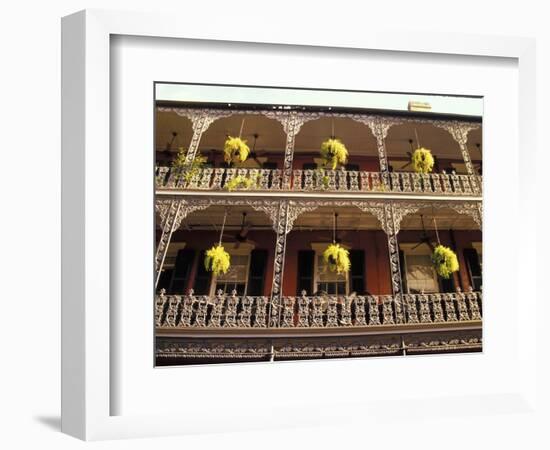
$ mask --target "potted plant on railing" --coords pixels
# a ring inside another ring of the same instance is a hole
[[[207,162],[207,158],[199,153],[197,153],[192,161],[187,161],[187,155],[188,151],[184,148],[180,147],[176,156],[172,163],[172,169],[174,170],[176,177],[175,185],[177,186],[181,185],[186,186],[196,174],[197,176],[205,166]]]
[[[204,261],[205,269],[217,276],[227,273],[231,265],[231,259],[229,254],[222,245],[222,241],[223,233],[227,216],[227,209],[224,214],[224,217],[220,233],[220,236],[218,244],[213,246],[206,252]]]
[[[238,175],[226,182],[225,187],[228,191],[241,190],[246,190],[250,189],[254,187],[258,187],[258,184],[260,180],[260,176],[258,173],[256,176],[248,175],[249,176]]]

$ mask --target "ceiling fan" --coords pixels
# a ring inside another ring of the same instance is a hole
[[[412,164],[412,152],[414,151],[413,144],[413,140],[411,139],[408,140],[410,147],[411,151],[407,151],[406,154],[408,155],[409,159],[409,160],[405,165],[401,167],[401,169],[405,169],[406,168],[410,165]]]
[[[178,133],[174,131],[173,130],[171,134],[172,136],[171,140],[167,142],[164,150],[165,152],[169,152],[172,151],[172,147],[178,135]]]
[[[421,220],[422,224],[422,233],[418,243],[410,250],[414,250],[418,247],[423,244],[428,245],[428,246],[432,252],[433,252],[435,248],[431,241],[431,239],[427,233],[424,222],[423,215],[420,215]]]
[[[259,165],[260,169],[266,161],[267,163],[268,157],[264,156],[260,156],[260,155],[256,150],[256,143],[259,136],[259,133],[255,133],[251,136],[253,136],[254,140],[252,148],[249,157],[254,160]]]
[[[224,238],[229,238],[235,242],[235,248],[239,248],[239,246],[243,243],[256,244],[252,241],[246,238],[252,225],[248,222],[246,220],[247,213],[243,211],[242,215],[242,219],[240,229],[234,234],[223,234]]]
[[[333,215],[332,236],[332,237],[329,242],[332,243],[341,244],[348,233],[348,230],[338,230],[338,213],[334,213]]]

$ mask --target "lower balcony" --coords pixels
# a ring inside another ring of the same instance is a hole
[[[188,295],[166,295],[162,293],[156,297],[155,313],[157,336],[210,336],[223,335],[227,336],[326,335],[348,335],[422,331],[452,329],[481,328],[482,310],[482,293],[473,291],[466,292],[390,295],[355,295],[337,296],[333,295],[284,297],[280,307],[267,296],[251,296],[225,295],[221,291],[215,296],[194,296],[192,292]]]

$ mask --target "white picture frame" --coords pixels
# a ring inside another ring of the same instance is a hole
[[[537,354],[532,343],[536,342],[536,286],[526,282],[535,271],[536,252],[534,242],[516,249],[515,259],[532,261],[528,267],[517,265],[517,279],[507,281],[517,287],[522,280],[522,308],[514,318],[514,344],[526,344],[509,349],[515,372],[495,382],[495,392],[474,392],[468,396],[411,395],[395,392],[384,401],[376,400],[370,403],[360,396],[353,400],[321,399],[314,404],[305,396],[302,404],[280,402],[270,405],[235,408],[232,402],[211,410],[191,401],[172,413],[147,412],[147,407],[132,413],[113,414],[113,394],[124,387],[114,381],[111,367],[120,355],[112,352],[113,339],[120,334],[110,300],[113,290],[110,278],[111,256],[111,238],[110,183],[116,175],[112,173],[109,148],[111,144],[110,115],[112,93],[110,89],[111,37],[115,35],[218,41],[257,45],[286,44],[277,51],[290,51],[291,46],[330,48],[332,53],[346,49],[403,52],[423,54],[508,58],[518,62],[518,145],[510,144],[511,154],[517,159],[519,148],[535,156],[535,45],[532,39],[428,33],[410,33],[367,31],[334,34],[312,33],[305,37],[295,30],[285,30],[284,35],[267,28],[261,35],[241,29],[207,29],[189,20],[183,28],[180,19],[169,15],[87,10],[65,17],[62,22],[62,124],[62,431],[84,440],[158,436],[204,432],[269,429],[291,426],[311,426],[325,423],[372,426],[377,429],[373,436],[392,424],[376,417],[391,417],[398,406],[397,421],[409,414],[429,420],[453,417],[459,422],[471,424],[472,417],[478,417],[475,426],[496,432],[508,421],[535,424],[542,419],[544,405],[537,404]],[[535,181],[528,176],[527,158],[519,159],[519,176],[513,177],[514,211],[522,215],[522,225],[535,227]],[[276,391],[275,380],[301,370],[305,377],[314,376],[320,366],[302,363],[278,365],[270,374]],[[366,369],[362,360],[347,361],[347,377],[357,377]],[[391,381],[401,364],[391,357],[383,367]],[[232,376],[249,373],[256,377],[263,369],[259,366],[233,369]],[[518,290],[511,290],[503,304],[517,305]],[[338,376],[337,365],[326,368],[328,376]],[[171,368],[156,372],[168,382]],[[490,266],[490,254],[484,250],[484,269]],[[497,349],[493,340],[484,356]],[[448,365],[456,364],[456,358],[445,360]],[[217,379],[211,369],[209,381]],[[495,127],[489,115],[488,128]],[[491,188],[484,190],[491,199]],[[185,376],[194,376],[188,369]]]

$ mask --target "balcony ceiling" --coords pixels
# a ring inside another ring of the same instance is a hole
[[[283,153],[286,139],[282,126],[279,122],[260,115],[235,115],[230,117],[217,120],[213,123],[202,137],[199,149],[204,152],[213,151],[221,151],[226,135],[238,135],[243,117],[245,120],[242,135],[252,148],[254,141],[253,134],[257,134],[256,152]],[[345,143],[351,155],[377,155],[376,142],[368,127],[351,119],[335,118],[323,118],[305,123],[295,141],[295,153],[317,153],[322,142],[332,134],[332,128],[334,122],[334,134]],[[462,159],[458,145],[446,131],[428,124],[400,124],[391,128],[386,141],[386,147],[389,158],[408,158],[406,151],[410,151],[409,139],[415,140],[415,128],[421,145],[432,150],[435,155],[441,158]],[[172,133],[177,131],[178,134],[170,150],[177,151],[178,147],[188,147],[192,134],[191,121],[172,112],[157,112],[156,135],[157,150],[165,150],[172,139]],[[477,160],[482,159],[475,144],[481,143],[481,129],[470,132],[468,145],[472,159]]]
[[[354,207],[323,207],[313,211],[300,215],[294,224],[294,230],[331,230],[333,226],[333,212],[338,212],[338,230],[377,230],[381,229],[378,221],[373,215],[363,212]],[[433,219],[435,214],[438,229],[443,230],[447,229],[462,230],[474,230],[479,229],[470,216],[460,214],[449,208],[439,208],[432,211],[430,207],[405,217],[401,224],[401,230],[422,230],[421,213],[424,217],[425,229],[434,230],[434,224]],[[259,229],[272,230],[271,221],[265,213],[251,209],[253,208],[236,206],[228,208],[228,216],[226,220],[226,231],[240,229],[242,221],[242,213],[246,212],[246,222],[251,224],[251,229]],[[182,223],[182,229],[193,230],[205,229],[212,230],[220,230],[224,215],[225,208],[221,206],[213,206],[203,210],[197,211],[186,217]],[[161,221],[157,219],[157,225]]]

